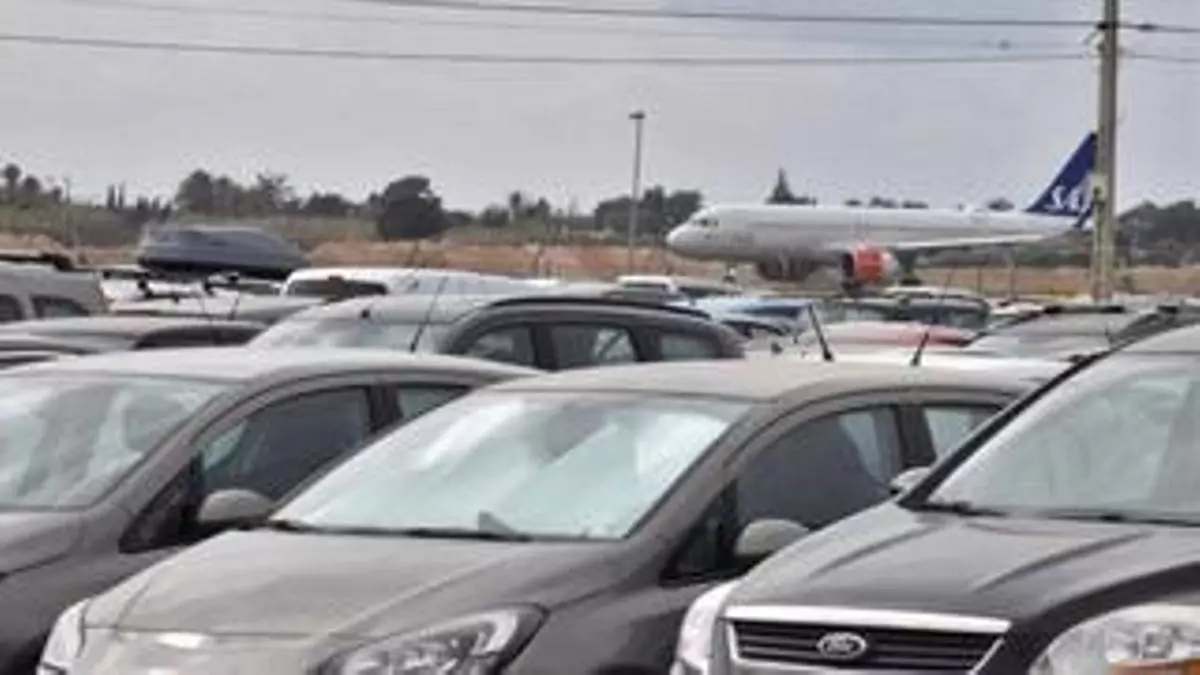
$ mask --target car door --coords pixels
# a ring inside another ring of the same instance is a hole
[[[729,458],[718,485],[703,488],[710,496],[697,504],[686,525],[666,535],[666,546],[647,587],[643,587],[617,601],[624,606],[610,612],[623,617],[625,626],[613,628],[626,646],[617,657],[637,666],[636,672],[664,672],[670,662],[680,622],[692,600],[716,583],[736,577],[746,571],[736,564],[734,549],[738,534],[748,523],[765,518],[790,519],[816,529],[886,498],[890,479],[903,470],[905,453],[897,406],[892,399],[862,397],[829,403],[819,409],[801,408],[771,425],[746,444],[739,458]],[[686,498],[692,503],[695,492]]]
[[[645,653],[630,655],[641,660],[653,654],[643,665],[649,673],[669,662],[683,615],[691,601],[716,583],[738,577],[747,571],[734,557],[738,535],[753,522],[770,519],[792,520],[813,532],[890,498],[889,482],[906,469],[918,466],[928,450],[904,425],[914,393],[904,394],[855,396],[822,404],[819,409],[797,409],[761,433],[736,460],[731,461],[719,490],[664,559],[653,589],[633,596],[634,607],[620,614],[639,617],[629,622],[636,630],[662,640],[661,647],[650,641],[636,640]],[[973,406],[996,400],[978,395],[948,396],[944,394],[930,402],[939,407],[957,402]]]

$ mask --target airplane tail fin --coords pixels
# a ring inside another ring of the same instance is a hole
[[[1075,219],[1077,228],[1082,226],[1090,216],[1092,209],[1090,187],[1090,177],[1095,165],[1097,136],[1094,132],[1088,134],[1052,182],[1035,202],[1026,209],[1025,213]]]

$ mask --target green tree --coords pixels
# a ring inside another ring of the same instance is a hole
[[[178,208],[186,212],[208,215],[216,214],[216,197],[214,179],[209,173],[198,168],[190,174],[181,182],[176,191],[175,202]],[[117,198],[114,193],[113,203],[117,204]]]
[[[37,205],[42,195],[42,185],[40,180],[34,175],[26,175],[20,184],[18,202],[25,208],[29,208]]]
[[[782,167],[778,172],[776,183],[772,191],[767,200],[767,204],[794,204],[798,201],[790,187],[786,172]]]
[[[415,240],[429,238],[442,233],[447,228],[447,220],[440,198],[432,190],[430,178],[418,175],[410,175],[394,181],[387,186],[382,195],[382,210],[376,221],[379,236],[385,240]]]
[[[15,201],[20,179],[23,173],[20,167],[12,162],[3,167],[3,175],[6,185],[6,193],[9,203]]]
[[[490,229],[499,229],[508,226],[511,220],[510,210],[501,206],[492,205],[484,209],[480,214],[478,220],[483,227]]]
[[[990,200],[986,203],[985,208],[990,211],[1001,212],[1005,212],[1014,210],[1015,206],[1010,200],[1001,197]]]

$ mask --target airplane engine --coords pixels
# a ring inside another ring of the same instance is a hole
[[[903,273],[901,264],[893,254],[885,250],[861,245],[843,256],[842,265],[842,271],[846,282],[859,286],[884,284],[897,280]]]
[[[781,258],[773,261],[757,263],[756,270],[759,276],[765,280],[775,282],[793,282],[798,283],[807,280],[817,269],[819,265],[813,262],[801,261],[788,258]]]

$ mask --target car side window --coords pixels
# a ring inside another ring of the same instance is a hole
[[[204,498],[220,490],[233,489],[251,490],[271,500],[278,500],[306,479],[364,441],[372,431],[368,393],[365,388],[344,388],[300,395],[270,404],[246,416],[196,450],[194,459],[147,508],[123,541],[123,549],[129,551],[144,550],[189,543],[199,537],[193,518]]]
[[[7,322],[18,321],[24,319],[24,314],[20,304],[16,298],[8,295],[0,295],[0,323]]]
[[[804,423],[786,433],[754,457],[737,479],[737,512],[739,529],[758,519],[768,518],[792,520],[810,529],[819,529],[889,497],[889,482],[904,469],[896,413],[892,407],[872,407],[828,416]]]
[[[632,335],[624,328],[613,326],[574,324],[554,325],[549,327],[558,369],[566,369],[636,362],[637,356]]]
[[[371,432],[370,408],[366,389],[350,388],[303,395],[272,404],[250,415],[200,451],[205,494],[225,489],[248,489],[274,500],[279,499],[313,473],[331,463],[366,439]]]
[[[720,350],[714,341],[697,335],[673,332],[665,332],[659,335],[660,356],[665,361],[701,360],[719,358],[721,354]]]
[[[532,330],[526,326],[509,326],[490,331],[477,338],[465,351],[465,355],[483,359],[531,367],[536,364],[533,345]]]
[[[425,413],[441,406],[467,393],[468,388],[439,385],[396,385],[394,389],[394,400],[396,405],[397,421],[408,421]]]
[[[745,465],[733,483],[711,507],[673,561],[667,577],[678,579],[731,575],[737,573],[734,549],[738,534],[752,522],[762,519],[788,519],[814,531],[888,499],[890,481],[904,469],[897,412],[887,405],[834,414],[801,423],[765,447]]]
[[[87,316],[91,313],[81,305],[69,299],[60,297],[38,295],[31,298],[34,311],[38,318],[60,318]]]
[[[934,451],[939,459],[949,454],[974,430],[998,412],[998,407],[928,404],[923,407],[922,412],[930,437]]]

